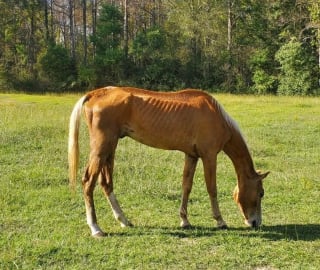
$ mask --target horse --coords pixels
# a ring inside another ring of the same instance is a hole
[[[226,229],[227,225],[220,212],[217,196],[216,171],[217,155],[222,150],[232,160],[237,176],[237,183],[233,195],[235,201],[238,205],[247,225],[251,227],[257,227],[261,225],[261,202],[264,192],[262,180],[269,174],[256,171],[246,143],[237,124],[211,95],[201,90],[187,89],[174,92],[159,92],[129,87],[118,87],[110,86],[90,91],[77,101],[72,111],[70,118],[68,148],[69,174],[70,186],[75,187],[79,160],[79,129],[83,107],[89,132],[90,142],[90,156],[82,179],[82,183],[86,212],[87,223],[91,230],[92,236],[101,237],[107,235],[98,225],[95,210],[93,192],[97,182],[101,185],[103,191],[111,206],[115,219],[119,221],[122,227],[132,226],[131,222],[126,218],[113,191],[113,177],[114,159],[118,140],[127,136],[143,144],[156,148],[182,151],[185,155],[182,184],[182,198],[180,208],[181,228],[187,228],[191,227],[188,217],[187,205],[193,183],[193,179],[198,159],[202,160],[207,191],[209,195],[213,218],[217,221],[217,228]]]

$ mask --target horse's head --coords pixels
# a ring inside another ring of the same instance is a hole
[[[264,174],[257,173],[252,179],[247,179],[244,183],[242,180],[241,186],[237,185],[234,191],[233,195],[234,199],[238,205],[245,219],[246,224],[251,227],[257,227],[261,225],[262,220],[261,205],[261,201],[264,195],[264,192],[262,180],[270,173],[268,172]]]

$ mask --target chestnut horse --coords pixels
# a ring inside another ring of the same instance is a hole
[[[221,215],[217,198],[216,173],[217,154],[222,150],[231,158],[236,171],[238,180],[234,193],[234,197],[245,219],[246,224],[254,228],[261,224],[261,199],[264,193],[262,181],[269,173],[261,174],[255,171],[253,162],[244,139],[238,126],[213,97],[203,91],[190,89],[174,92],[155,92],[141,89],[125,87],[106,87],[89,92],[83,96],[75,105],[70,118],[68,153],[69,157],[70,185],[75,185],[79,156],[79,147],[78,142],[80,121],[83,105],[88,126],[90,138],[90,157],[82,180],[87,222],[91,230],[92,235],[98,237],[106,235],[98,225],[94,206],[93,191],[98,180],[111,206],[115,218],[120,222],[121,226],[131,226],[120,206],[113,191],[113,172],[115,152],[119,138],[127,136],[139,142],[152,147],[170,150],[178,150],[185,153],[185,162],[182,183],[182,200],[180,208],[181,226],[186,227],[191,226],[187,216],[187,207],[189,195],[192,188],[194,175],[198,159],[202,159],[204,170],[205,182],[210,199],[213,216],[219,228],[227,228],[226,223]]]

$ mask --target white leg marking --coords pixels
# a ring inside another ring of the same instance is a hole
[[[186,210],[182,205],[180,208],[180,215],[181,221],[180,225],[182,228],[186,228],[191,227],[190,221],[189,223],[187,216],[187,212]]]
[[[86,207],[86,209],[87,223],[91,231],[93,237],[94,236],[104,236],[105,234],[101,229],[96,222],[93,222],[92,212],[93,214],[93,212],[91,207]]]
[[[105,234],[100,228],[98,225],[99,224],[89,224],[90,230],[91,228],[92,236],[104,236]]]
[[[115,218],[120,222],[122,228],[123,227],[132,226],[132,225],[126,218],[118,202],[114,193],[112,192],[111,192],[108,197],[109,202],[110,204]]]

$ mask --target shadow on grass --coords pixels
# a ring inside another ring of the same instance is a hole
[[[320,239],[320,224],[285,224],[283,225],[267,226],[263,226],[260,230],[264,238],[267,238],[273,241],[282,240],[284,239],[296,241],[315,241]]]
[[[194,226],[188,229],[182,229],[179,227],[155,227],[147,226],[130,228],[120,232],[109,233],[108,236],[127,236],[125,237],[144,235],[152,235],[156,234],[161,235],[165,235],[178,238],[192,238],[211,237],[218,233],[235,234],[241,237],[264,238],[273,241],[287,240],[296,241],[315,241],[320,239],[320,224],[282,224],[284,225],[264,226],[256,230],[245,227],[234,228],[232,227],[225,230],[221,230],[214,227]]]
[[[272,241],[287,240],[296,241],[313,241],[320,240],[320,224],[282,224],[284,225],[267,226],[263,226],[258,229],[252,229],[245,227],[233,228],[229,228],[225,231],[228,233],[236,233],[242,237],[249,237],[264,238],[268,239]],[[179,237],[202,237],[211,236],[220,231],[219,229],[212,227],[192,227],[189,231],[179,230],[175,231],[169,230],[168,234]]]
[[[282,224],[284,225],[267,226],[263,226],[257,230],[246,227],[233,228],[229,228],[225,231],[228,233],[235,233],[239,234],[243,237],[249,237],[264,238],[268,239],[272,241],[287,240],[296,241],[313,241],[320,240],[320,224]],[[195,237],[202,237],[211,236],[220,231],[219,229],[212,227],[193,227],[190,232],[186,232],[182,230],[173,232],[171,231],[172,234],[178,237],[186,237],[190,236]]]
[[[194,238],[201,237],[208,237],[214,235],[215,232],[219,231],[219,229],[212,227],[206,227],[196,226],[198,227],[193,226],[187,229],[183,229],[179,227],[172,227],[162,226],[158,227],[154,226],[135,226],[131,228],[125,228],[124,231],[107,233],[108,236],[124,236],[128,237],[132,236],[161,235],[165,235],[179,238],[196,237]]]

